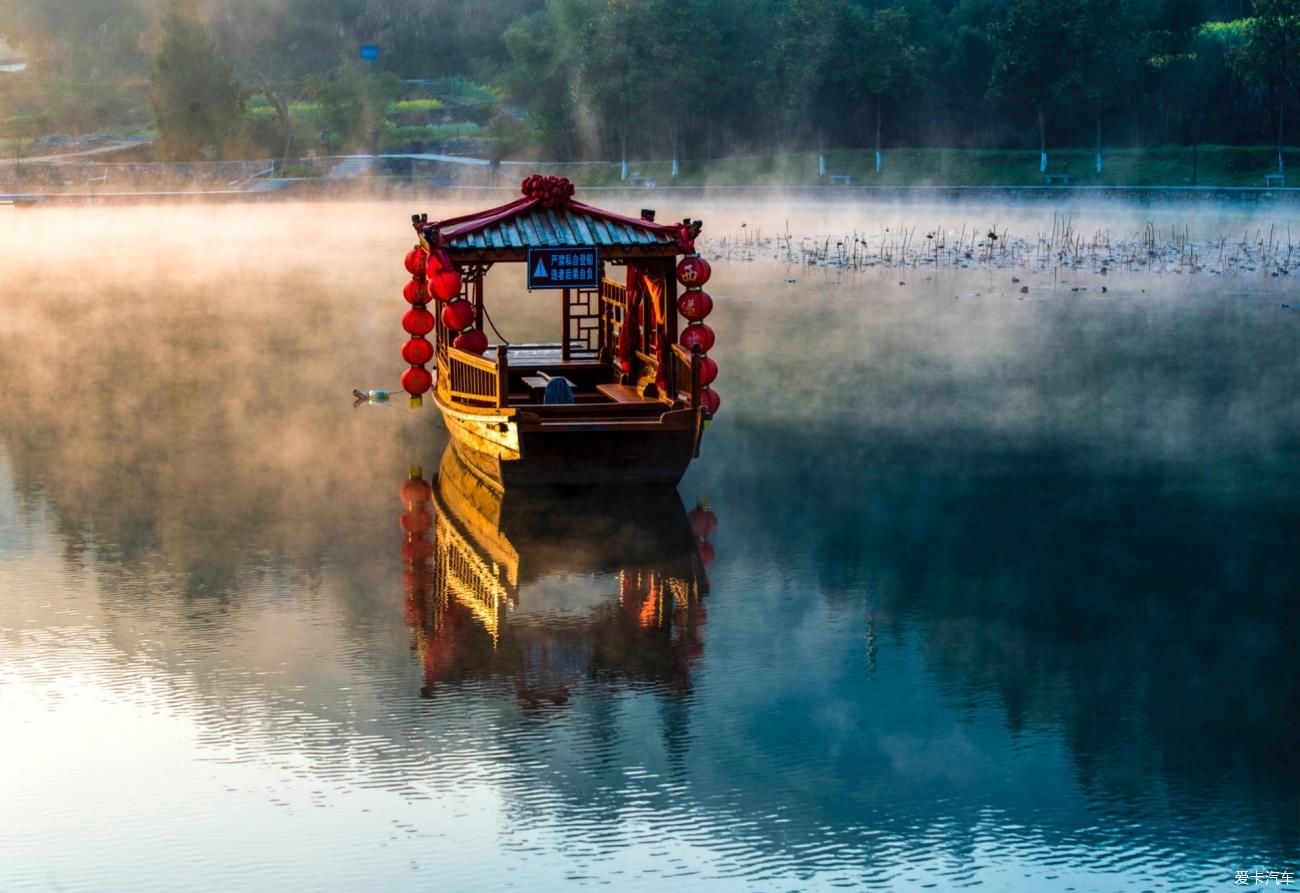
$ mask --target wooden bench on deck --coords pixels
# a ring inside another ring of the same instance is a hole
[[[656,404],[662,402],[657,398],[646,397],[638,393],[636,389],[630,386],[621,384],[599,384],[596,390],[616,403],[625,404]]]

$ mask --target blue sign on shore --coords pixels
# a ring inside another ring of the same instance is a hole
[[[366,61],[373,61],[378,60],[380,53],[378,45],[361,45],[359,52],[360,59]]]
[[[527,287],[531,290],[569,288],[594,289],[599,285],[598,253],[596,247],[569,247],[565,248],[530,248],[528,252],[527,269]]]

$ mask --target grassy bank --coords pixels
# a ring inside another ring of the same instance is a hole
[[[1140,150],[1120,149],[1103,152],[1104,172],[1095,174],[1093,150],[1082,148],[1050,151],[1048,173],[1069,175],[1073,186],[1265,186],[1264,176],[1276,171],[1276,149],[1271,147],[1202,146],[1195,154],[1190,147],[1160,147]],[[1037,151],[1005,150],[893,149],[883,152],[883,169],[878,175],[874,169],[874,152],[868,149],[842,149],[826,151],[826,174],[852,177],[854,186],[1043,186]],[[700,161],[681,161],[678,178],[672,178],[670,162],[629,163],[630,174],[653,179],[660,185],[816,185],[827,181],[819,176],[816,152],[805,152]],[[563,174],[581,186],[620,186],[619,164],[537,166],[547,172]],[[1300,186],[1300,149],[1289,147],[1286,154],[1288,168],[1294,171],[1287,185]]]

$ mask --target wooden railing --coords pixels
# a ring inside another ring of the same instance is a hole
[[[690,408],[699,407],[701,389],[699,366],[701,356],[698,346],[689,352],[679,345],[674,344],[672,348],[671,368],[668,372],[668,380],[671,386],[670,391],[675,400],[679,393],[678,388],[682,388],[688,396]]]
[[[602,336],[601,343],[613,356],[617,356],[618,337],[627,307],[625,286],[605,277],[601,282],[600,291],[600,308],[599,313]]]
[[[473,408],[504,407],[508,404],[508,360],[505,346],[499,344],[495,361],[448,346],[439,354],[439,392],[448,402],[466,404]]]

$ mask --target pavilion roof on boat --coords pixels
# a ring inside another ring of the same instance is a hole
[[[617,260],[674,256],[681,251],[682,225],[654,223],[652,211],[639,219],[588,205],[572,199],[572,184],[558,178],[538,177],[525,181],[522,197],[501,206],[438,221],[422,221],[416,225],[431,247],[443,248],[455,261],[526,261],[528,248],[597,247],[602,259]]]

